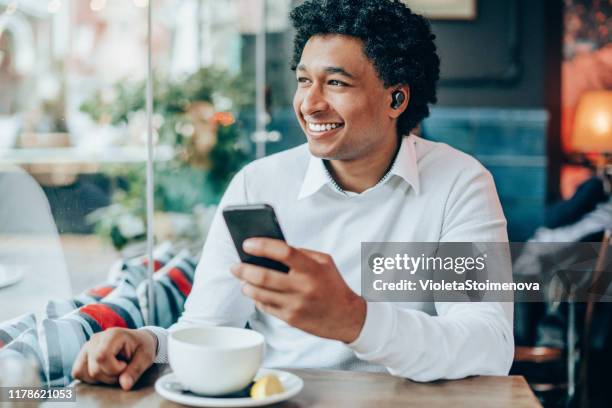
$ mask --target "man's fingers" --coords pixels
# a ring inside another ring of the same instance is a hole
[[[98,351],[98,353],[91,355],[90,360],[93,359],[93,363],[90,361],[90,371],[92,366],[100,372],[107,375],[116,376],[120,374],[126,368],[127,364],[126,362],[118,359],[116,355],[112,353],[108,350]]]
[[[109,330],[95,335],[86,343],[77,357],[72,370],[73,377],[80,379],[85,382],[92,383],[101,382],[107,384],[115,384],[120,383],[122,387],[127,390],[131,388],[136,381],[146,369],[152,365],[155,355],[154,347],[152,347],[153,339],[149,338],[150,334],[143,334],[138,332],[119,329],[109,329]],[[129,359],[129,363],[118,359],[118,355],[122,355]]]
[[[118,383],[118,376],[109,375],[102,373],[98,373],[94,378],[94,383],[103,383],[109,385],[114,385]]]
[[[313,260],[300,250],[289,246],[285,241],[268,238],[250,238],[244,241],[243,246],[244,251],[250,254],[257,256],[269,258],[283,263],[292,269],[303,270],[307,270],[313,265]]]
[[[95,351],[90,350],[88,353],[88,365],[89,373],[95,378],[102,375],[117,377],[126,367],[126,362],[118,359],[116,354],[119,350],[117,352],[105,345],[104,347],[98,346]]]
[[[269,304],[267,304],[257,301],[255,301],[255,306],[259,309],[265,313],[269,314],[276,317],[280,319],[282,319],[282,313],[283,309],[277,306]]]
[[[321,252],[309,249],[303,248],[299,248],[299,250],[303,252],[307,255],[314,259],[316,262],[324,264],[330,261],[332,257],[328,254]]]
[[[277,307],[281,307],[286,304],[288,300],[291,295],[287,295],[283,293],[273,291],[255,286],[248,283],[244,283],[242,287],[242,291],[244,295],[252,299],[256,302],[258,302]]]
[[[288,274],[283,273],[251,264],[243,263],[232,265],[231,269],[232,273],[238,278],[252,285],[272,290],[285,292],[290,291],[293,287],[294,280],[289,277]]]
[[[142,347],[138,347],[133,355],[131,360],[123,372],[119,377],[119,385],[125,390],[130,390],[142,374],[145,371],[153,364],[154,356],[147,352]]]
[[[88,363],[87,348],[83,347],[79,353],[73,365],[71,373],[73,378],[89,383],[93,383],[96,381],[90,377],[88,370]]]
[[[109,375],[101,372],[99,367],[94,365],[93,368],[90,364],[90,356],[87,350],[83,349],[77,357],[73,366],[72,373],[73,377],[87,383],[95,384],[100,382],[111,385],[117,383],[118,377],[114,375]]]

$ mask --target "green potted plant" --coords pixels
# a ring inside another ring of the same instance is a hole
[[[181,214],[195,218],[194,209],[216,204],[230,179],[244,165],[248,158],[246,137],[235,119],[240,109],[246,107],[252,99],[252,87],[243,79],[231,76],[226,72],[212,68],[204,68],[191,75],[176,81],[166,81],[156,78],[154,82],[154,111],[153,124],[157,144],[171,145],[175,153],[172,160],[155,163],[155,207],[159,217],[162,213]],[[105,237],[110,237],[116,247],[121,248],[131,241],[144,238],[145,186],[145,164],[114,166],[108,173],[122,182],[113,195],[112,206],[92,212],[90,219],[96,226],[97,231]],[[100,123],[125,127],[130,144],[143,144],[146,133],[145,96],[145,82],[129,84],[121,82],[114,86],[111,92],[99,90],[81,105],[81,110]],[[139,219],[141,228],[136,228]]]

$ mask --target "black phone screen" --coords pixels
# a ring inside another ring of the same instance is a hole
[[[229,231],[237,251],[242,262],[248,263],[271,269],[277,270],[281,272],[288,272],[289,268],[284,264],[277,261],[248,254],[243,251],[242,245],[245,240],[252,237],[262,237],[285,240],[283,233],[278,222],[273,208],[267,204],[252,204],[248,205],[228,206],[223,209],[223,215]]]

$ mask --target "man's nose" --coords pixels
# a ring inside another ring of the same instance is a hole
[[[303,115],[310,115],[321,111],[325,111],[328,107],[327,102],[323,93],[319,86],[314,85],[309,87],[305,94],[301,104],[300,109]]]

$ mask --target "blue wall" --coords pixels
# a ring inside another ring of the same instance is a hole
[[[423,123],[422,135],[427,139],[444,142],[477,158],[493,175],[508,223],[508,231],[511,241],[525,241],[543,221],[546,190],[547,159],[546,154],[546,130],[548,118],[547,112],[542,109],[442,108],[432,109],[432,115]]]

